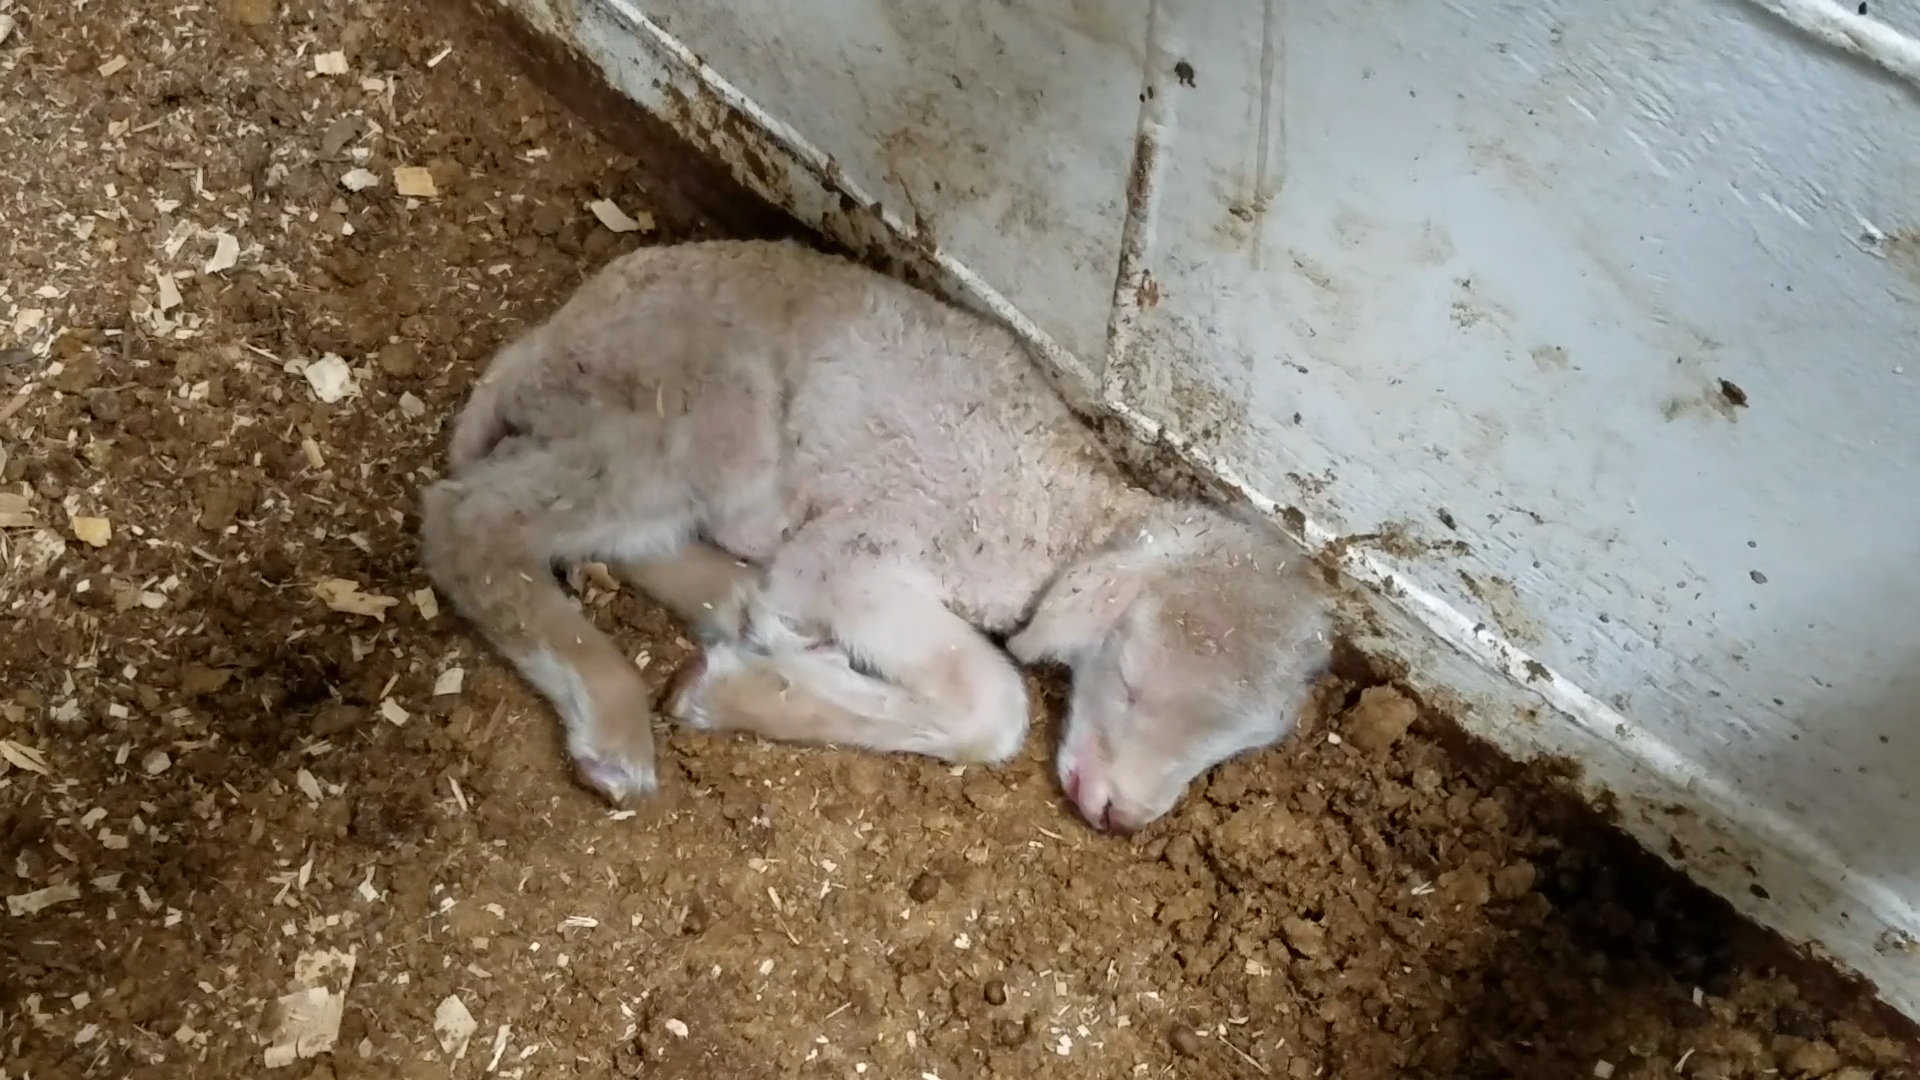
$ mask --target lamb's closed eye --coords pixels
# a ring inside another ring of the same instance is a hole
[[[1266,560],[1267,572],[1251,566],[1222,572],[1220,560],[1176,561],[1153,578],[1106,638],[1074,664],[1074,685],[1057,767],[1062,786],[1090,824],[1107,831],[1132,832],[1172,810],[1192,781],[1223,760],[1275,742],[1291,730],[1324,663],[1328,607],[1316,583],[1279,559]]]

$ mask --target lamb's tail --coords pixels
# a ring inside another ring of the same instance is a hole
[[[449,472],[457,475],[476,462],[488,456],[502,441],[516,434],[516,427],[505,412],[506,398],[500,382],[482,378],[455,419],[449,445]]]
[[[449,446],[449,471],[454,476],[493,454],[504,441],[528,433],[522,407],[529,389],[528,382],[540,380],[542,335],[538,329],[508,344],[492,358],[454,421]]]

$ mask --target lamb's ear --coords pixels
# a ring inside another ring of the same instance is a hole
[[[1071,664],[1099,646],[1145,589],[1152,565],[1137,548],[1131,546],[1097,556],[1068,568],[1046,590],[1026,626],[1006,643],[1010,653],[1023,663],[1053,660]]]

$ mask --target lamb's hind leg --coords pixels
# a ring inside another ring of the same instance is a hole
[[[738,640],[745,636],[750,602],[761,581],[761,569],[705,542],[695,540],[660,556],[611,558],[607,563],[609,571],[617,578],[652,598],[687,625],[705,645]]]
[[[626,477],[610,483],[604,461],[587,439],[554,443],[475,461],[455,478],[432,484],[422,495],[422,562],[437,588],[556,708],[564,724],[567,748],[583,782],[616,802],[650,793],[657,785],[651,727],[652,695],[636,668],[559,587],[551,572],[555,560],[589,557],[603,549],[672,551],[691,533],[692,502],[671,483]]]
[[[704,663],[676,692],[669,711],[696,727],[747,731],[782,741],[838,744],[872,750],[918,753],[953,762],[997,763],[1014,755],[1024,739],[1029,711],[1023,681],[1007,657],[911,577],[882,571],[836,575],[819,605],[803,602],[786,608],[819,620],[835,642],[827,647],[777,646],[765,653],[723,644],[709,649]]]

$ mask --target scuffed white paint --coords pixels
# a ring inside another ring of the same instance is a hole
[[[1396,542],[1372,550],[1431,630],[1531,685],[1608,750],[1578,755],[1663,851],[1662,801],[1686,805],[1706,833],[1683,842],[1689,867],[1762,921],[1833,950],[1911,1012],[1920,999],[1909,941],[1920,883],[1920,816],[1907,775],[1920,760],[1913,701],[1920,700],[1919,500],[1891,495],[1920,489],[1920,424],[1910,366],[1920,338],[1920,283],[1910,262],[1920,130],[1908,88],[1816,50],[1762,14],[1703,5],[1566,3],[1485,9],[1365,3],[1295,7],[1269,32],[1259,11],[1185,7],[1165,32],[1210,57],[1178,102],[1147,272],[1163,300],[1138,320],[1136,353],[1113,358],[1128,396],[1261,490],[1341,534],[1395,527]],[[1267,161],[1249,161],[1262,105],[1278,100],[1288,128]],[[1254,45],[1270,35],[1287,56],[1279,83],[1263,79]],[[1574,733],[1545,725],[1510,742],[1579,745]]]
[[[1878,14],[1868,14],[1865,3],[1851,9],[1831,0],[1748,0],[1758,6],[1775,14],[1797,28],[1828,44],[1874,63],[1920,87],[1920,41],[1883,22]]]
[[[580,50],[615,83],[801,218],[858,245],[879,235],[933,255],[956,289],[1011,320],[1076,387],[1266,505],[1304,510],[1309,542],[1378,531],[1383,539],[1344,547],[1347,568],[1384,598],[1376,645],[1412,660],[1418,682],[1462,700],[1466,724],[1514,755],[1568,754],[1616,801],[1625,827],[1751,915],[1869,977],[1896,1008],[1920,1017],[1920,815],[1908,777],[1920,763],[1920,411],[1920,126],[1898,51],[1920,24],[1920,0],[1877,2],[1838,51],[1813,43],[1819,0],[1673,5],[1647,0],[1553,0],[1532,4],[1186,4],[1168,0],[1016,0],[956,16],[938,0],[838,0],[822,13],[754,0],[499,0]]]

